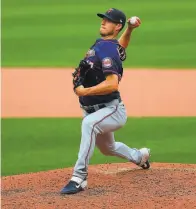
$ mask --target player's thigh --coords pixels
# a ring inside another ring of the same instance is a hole
[[[102,133],[112,132],[122,127],[125,123],[126,119],[122,117],[121,116],[119,113],[119,109],[115,106],[111,106],[99,110],[96,112],[86,116],[83,120],[83,126],[87,126],[95,129],[100,131],[98,132],[104,134]]]

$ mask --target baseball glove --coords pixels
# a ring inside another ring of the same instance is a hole
[[[84,80],[87,73],[91,68],[91,65],[84,60],[81,60],[79,65],[72,74],[73,78],[73,82],[74,90],[75,92],[75,90],[78,86],[83,85]]]

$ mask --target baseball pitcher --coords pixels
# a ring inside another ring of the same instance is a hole
[[[126,16],[122,11],[112,8],[103,14],[97,13],[98,17],[102,18],[101,23],[100,32],[101,38],[96,40],[87,52],[83,60],[81,60],[73,75],[73,88],[75,93],[79,98],[80,107],[81,107],[84,113],[81,130],[81,142],[77,161],[75,165],[72,177],[66,186],[61,190],[61,194],[72,194],[77,193],[83,190],[87,187],[87,181],[89,160],[93,154],[95,146],[105,155],[123,158],[145,169],[150,167],[149,161],[150,153],[150,149],[146,148],[137,149],[129,147],[123,143],[115,141],[114,132],[118,129],[124,126],[127,120],[126,110],[120,95],[119,86],[123,76],[123,68],[122,63],[126,58],[125,50],[128,46],[133,29],[138,27],[141,23],[139,18],[135,17],[128,19],[128,24],[126,29],[119,39],[117,40],[118,33],[122,30],[126,23]]]

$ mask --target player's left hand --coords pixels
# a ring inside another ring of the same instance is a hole
[[[78,96],[84,96],[86,92],[86,90],[83,85],[81,85],[76,88],[75,89],[75,94]]]
[[[141,25],[141,21],[139,17],[135,16],[132,17],[127,20],[128,26],[131,30],[132,29],[139,27]]]

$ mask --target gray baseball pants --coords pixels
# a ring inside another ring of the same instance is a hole
[[[100,109],[94,113],[88,114],[84,111],[84,117],[82,123],[82,133],[80,147],[77,161],[74,168],[73,176],[76,176],[82,179],[86,179],[88,173],[88,167],[89,161],[94,151],[96,145],[100,151],[105,155],[114,156],[120,157],[125,159],[136,164],[138,164],[141,160],[141,154],[139,150],[134,148],[129,147],[123,143],[115,141],[114,135],[114,131],[124,126],[127,120],[126,110],[123,102],[118,103],[118,100],[113,100],[112,102],[106,103],[107,107]]]

